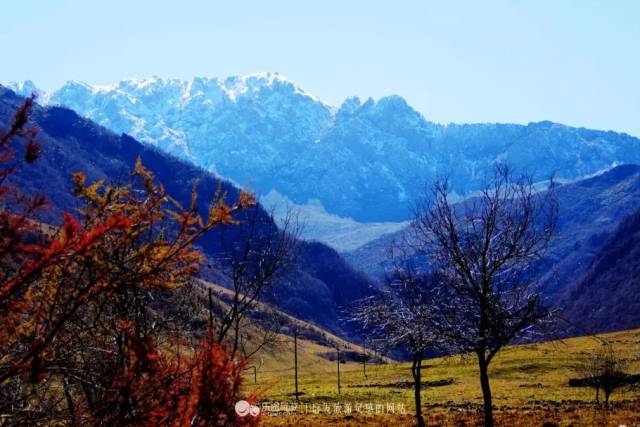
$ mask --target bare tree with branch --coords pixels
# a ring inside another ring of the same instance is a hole
[[[438,181],[422,203],[418,204],[412,228],[412,244],[418,253],[429,258],[431,266],[443,279],[448,296],[439,303],[439,319],[441,332],[462,351],[476,353],[478,361],[484,404],[485,426],[493,426],[492,399],[488,373],[489,364],[498,352],[515,339],[550,317],[550,313],[544,306],[539,288],[530,278],[537,261],[542,257],[554,232],[558,210],[558,204],[552,181],[548,192],[536,192],[531,178],[525,174],[516,177],[506,165],[498,165],[478,197],[454,205],[449,199],[450,188],[447,179]]]
[[[421,392],[422,386],[422,363],[427,351],[442,350],[443,343],[434,325],[436,312],[434,306],[437,287],[433,285],[435,279],[417,271],[407,257],[402,257],[400,262],[394,258],[395,267],[386,284],[383,294],[364,299],[355,310],[353,318],[372,334],[370,341],[388,349],[400,347],[407,349],[413,358],[411,370],[414,383],[414,394],[416,422],[419,427],[425,426],[422,410]]]
[[[240,348],[246,357],[254,354],[275,337],[275,332],[272,326],[276,324],[278,316],[269,312],[268,305],[261,305],[259,319],[261,331],[242,328],[243,320],[250,314],[257,316],[256,309],[258,302],[270,292],[276,284],[296,263],[298,254],[298,245],[301,228],[295,214],[289,209],[278,227],[272,217],[257,206],[247,210],[237,224],[226,227],[220,234],[220,243],[222,251],[221,267],[231,279],[231,296],[222,296],[221,300],[227,304],[217,304],[218,329],[217,341],[222,342],[228,337],[232,338],[231,349],[234,355]],[[254,348],[250,350],[246,346],[247,333],[253,336]]]
[[[634,383],[638,381],[637,376],[630,375],[625,371],[628,365],[627,361],[618,355],[611,343],[605,342],[600,349],[593,354],[589,354],[580,360],[576,367],[576,371],[582,376],[582,378],[570,381],[570,385],[586,386],[596,389],[595,402],[599,404],[599,393],[602,389],[605,399],[605,406],[608,406],[611,394],[617,390]]]

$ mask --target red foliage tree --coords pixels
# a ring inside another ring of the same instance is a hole
[[[138,158],[129,185],[113,186],[100,181],[88,184],[83,173],[74,173],[75,193],[82,205],[78,215],[65,214],[60,228],[49,227],[34,220],[34,213],[45,206],[44,196],[23,196],[18,188],[9,184],[11,176],[21,162],[33,163],[41,153],[36,128],[27,126],[34,102],[32,97],[19,109],[9,130],[0,134],[0,411],[9,422],[125,425],[243,425],[259,423],[259,418],[236,417],[233,407],[240,395],[242,363],[232,360],[225,350],[210,339],[204,339],[192,355],[180,355],[180,345],[173,346],[156,326],[164,320],[162,314],[149,303],[167,293],[189,285],[203,258],[192,244],[221,224],[233,223],[234,212],[254,203],[253,196],[242,191],[236,204],[229,205],[221,198],[214,199],[205,219],[198,214],[194,190],[190,207],[184,208],[170,197]],[[17,154],[21,145],[25,150],[21,160]]]

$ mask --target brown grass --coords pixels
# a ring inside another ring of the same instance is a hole
[[[598,339],[583,337],[537,344],[512,346],[497,356],[490,369],[490,375],[496,410],[496,425],[513,426],[640,426],[640,389],[629,388],[613,394],[611,407],[607,410],[593,404],[594,392],[589,388],[568,387],[569,379],[578,376],[575,368],[580,358],[588,356],[600,347],[603,339],[613,344],[619,354],[628,361],[630,373],[640,373],[640,329],[603,335]],[[284,416],[265,416],[266,425],[285,426],[400,426],[413,424],[413,390],[401,385],[411,379],[409,365],[405,363],[391,363],[367,367],[368,376],[364,377],[361,364],[351,362],[341,365],[341,395],[337,393],[336,364],[319,357],[317,353],[328,349],[311,343],[301,342],[299,384],[302,404],[369,403],[381,403],[404,404],[407,414],[373,413],[328,414],[323,412]],[[453,379],[452,384],[426,388],[422,394],[428,425],[465,426],[482,425],[481,396],[476,363],[473,357],[452,356],[428,360],[423,375],[425,381]],[[293,375],[291,350],[286,342],[275,354],[270,356],[258,375],[259,385],[251,385],[253,378],[248,375],[247,382],[251,388],[260,388],[271,401],[293,402]]]

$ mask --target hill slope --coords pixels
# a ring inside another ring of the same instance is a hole
[[[169,155],[156,148],[145,145],[126,135],[119,136],[65,108],[43,108],[36,106],[33,117],[34,122],[41,130],[39,137],[43,142],[44,156],[33,165],[20,169],[13,178],[23,191],[30,193],[46,193],[53,208],[44,221],[54,221],[62,210],[71,211],[75,208],[75,201],[71,193],[71,172],[84,171],[90,180],[101,179],[126,180],[137,157],[141,156],[145,165],[153,171],[159,181],[163,183],[169,194],[187,206],[192,187],[196,183],[200,194],[199,207],[204,213],[219,184],[229,198],[236,198],[238,190],[230,184],[189,163]],[[349,265],[332,249],[318,243],[302,242],[302,257],[299,267],[278,288],[271,300],[285,310],[306,320],[314,322],[337,334],[348,335],[350,330],[340,319],[340,308],[352,300],[370,294],[372,284],[365,275],[356,271]],[[0,128],[6,128],[22,98],[0,86]],[[214,264],[217,258],[219,238],[212,236],[200,242],[203,251]],[[215,277],[220,283],[225,284],[225,277]]]
[[[562,185],[557,190],[560,204],[559,221],[556,235],[552,242],[547,264],[552,270],[547,272],[545,279],[548,289],[552,293],[574,278],[578,271],[584,271],[610,235],[624,218],[631,212],[640,207],[640,165],[626,164],[593,177]],[[374,240],[355,250],[346,253],[345,257],[357,267],[374,275],[378,275],[382,273],[387,255],[387,249],[391,242],[399,240],[405,229]]]
[[[549,305],[568,308],[567,315],[582,327],[595,332],[640,327],[640,318],[635,314],[640,291],[639,282],[631,276],[639,265],[633,257],[637,254],[637,229],[632,217],[624,221],[629,214],[640,209],[640,166],[631,164],[619,166],[597,176],[563,185],[557,189],[560,205],[557,231],[539,273]],[[381,276],[384,271],[388,245],[401,238],[402,231],[375,240],[344,256],[357,267],[374,275]],[[579,284],[574,283],[586,273],[586,278]],[[629,300],[629,308],[624,307],[624,298]],[[583,330],[574,330],[572,334],[583,333]],[[622,231],[615,231],[620,226]]]
[[[624,220],[595,257],[586,273],[564,292],[561,304],[565,316],[574,323],[583,324],[586,318],[591,331],[611,331],[630,326],[640,326],[640,208]]]

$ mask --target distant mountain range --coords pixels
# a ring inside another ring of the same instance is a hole
[[[336,234],[333,227],[324,227],[322,218],[311,213],[311,221],[318,221],[308,236],[330,242],[341,250],[350,250],[395,228],[391,227],[368,227],[365,223],[401,222],[410,218],[412,202],[434,178],[447,174],[457,196],[468,196],[481,187],[487,170],[496,161],[507,161],[517,169],[529,171],[536,180],[544,180],[554,173],[559,179],[576,180],[624,163],[640,162],[640,140],[627,134],[575,128],[546,121],[526,125],[504,124],[440,124],[429,121],[398,96],[385,97],[378,100],[349,98],[338,108],[328,106],[276,72],[223,79],[198,78],[188,81],[157,78],[124,81],[108,86],[97,86],[71,81],[52,93],[43,93],[31,82],[9,85],[20,94],[40,92],[44,104],[65,106],[116,132],[123,132],[194,163],[240,185],[248,183],[263,195],[273,192],[297,205],[321,207],[343,231]],[[357,229],[360,235],[345,246],[341,246],[341,235]]]
[[[74,212],[77,205],[72,192],[71,174],[76,171],[84,171],[89,179],[126,180],[138,155],[164,186],[169,194],[184,205],[188,206],[193,185],[197,183],[200,212],[206,212],[208,204],[218,187],[233,200],[239,195],[237,188],[194,165],[125,135],[118,135],[65,108],[36,106],[32,119],[40,131],[38,137],[43,143],[43,156],[35,164],[22,166],[11,178],[24,193],[45,194],[51,207],[40,219],[52,223],[61,218],[62,211]],[[281,309],[303,320],[307,320],[344,337],[353,338],[354,326],[341,320],[343,307],[375,291],[375,283],[364,274],[355,270],[332,248],[318,242],[302,242],[299,266],[276,287],[276,292],[266,299]],[[0,85],[0,129],[7,129],[16,110],[24,99]],[[218,235],[213,234],[198,243],[211,265],[215,268],[221,257]],[[213,268],[207,278],[222,285],[229,284],[229,279]],[[268,215],[260,207],[261,215]]]

